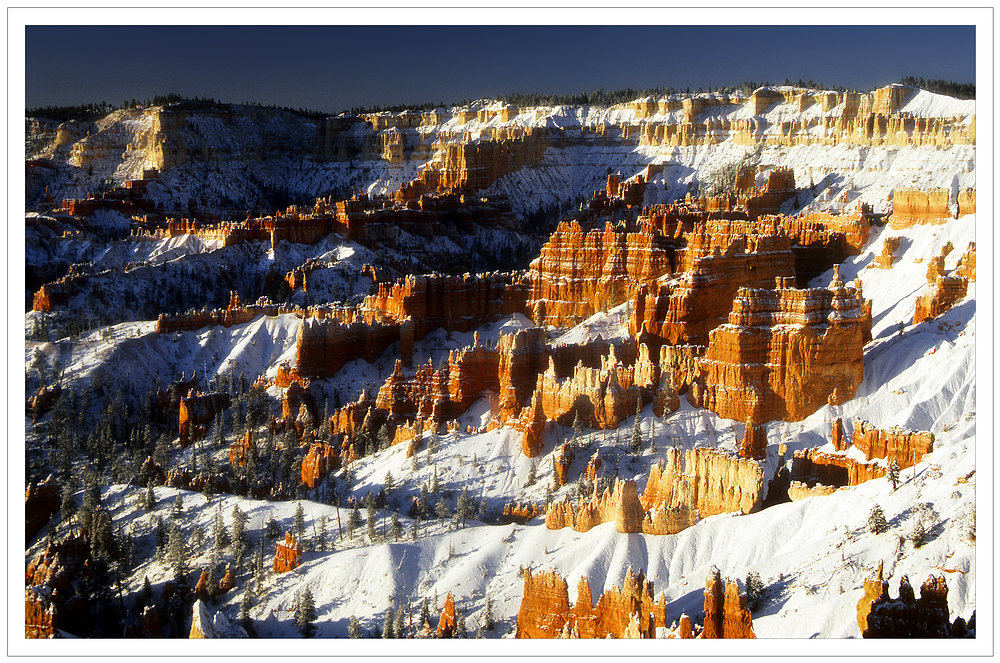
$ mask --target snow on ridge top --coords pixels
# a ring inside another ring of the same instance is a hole
[[[962,100],[946,95],[930,92],[926,90],[914,88],[916,91],[899,110],[899,112],[921,117],[974,116],[976,112],[976,99]]]

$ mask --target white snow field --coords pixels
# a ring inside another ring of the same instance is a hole
[[[712,564],[735,578],[756,570],[769,587],[767,600],[753,620],[758,637],[859,637],[854,613],[864,577],[883,561],[893,594],[904,573],[916,587],[932,572],[946,576],[952,617],[970,617],[976,605],[976,544],[966,538],[970,518],[974,518],[976,480],[975,287],[946,314],[916,326],[910,325],[915,297],[924,287],[926,263],[949,240],[955,248],[945,263],[950,271],[975,235],[975,217],[965,217],[941,225],[875,229],[866,250],[840,267],[843,279],[861,278],[866,296],[873,300],[874,339],[866,348],[865,379],[856,397],[839,407],[825,406],[802,422],[769,422],[768,474],[777,469],[779,442],[792,451],[828,443],[832,419],[842,417],[849,436],[856,416],[880,426],[934,431],[936,449],[914,468],[905,470],[901,487],[894,492],[884,478],[822,496],[773,506],[754,514],[713,516],[676,535],[620,534],[610,522],[583,533],[547,530],[540,518],[525,525],[490,526],[471,519],[467,528],[451,530],[449,521],[423,521],[419,540],[410,539],[413,522],[404,515],[410,500],[436,471],[442,489],[456,495],[464,488],[496,510],[505,500],[543,501],[557,439],[546,439],[544,457],[536,459],[538,482],[524,488],[531,461],[521,454],[519,434],[507,427],[484,433],[443,435],[437,452],[419,451],[416,467],[400,444],[351,465],[356,497],[379,488],[390,471],[396,486],[389,504],[399,508],[405,536],[399,541],[367,545],[364,525],[344,543],[337,538],[337,508],[303,499],[309,528],[328,516],[327,530],[335,552],[306,552],[301,568],[272,578],[252,614],[260,636],[295,637],[291,616],[296,591],[308,585],[317,603],[319,636],[345,636],[349,617],[357,616],[367,631],[379,630],[387,608],[452,595],[474,631],[489,595],[498,627],[486,637],[510,636],[522,595],[521,567],[555,570],[567,577],[573,601],[577,578],[587,577],[595,594],[622,581],[629,567],[643,571],[668,598],[668,619],[701,613],[703,579]],[[114,326],[111,342],[91,334],[71,349],[69,376],[155,374],[166,369],[223,371],[227,364],[253,375],[294,356],[295,318],[281,315],[230,328],[156,336],[139,322]],[[657,449],[628,460],[622,453],[621,476],[634,476],[642,490],[649,469],[669,445],[735,448],[744,426],[690,406],[683,398],[681,410],[660,420],[647,407],[640,417],[645,439],[655,418]],[[185,493],[186,526],[201,525],[207,533],[220,505],[228,523],[234,504],[251,516],[248,528],[253,542],[269,516],[290,530],[296,502],[265,502],[232,497]],[[151,556],[152,516],[128,514],[139,488],[112,486],[105,493],[117,521],[141,534],[146,556]],[[628,320],[618,309],[595,316],[563,335],[562,342],[614,335]],[[471,335],[435,332],[418,344],[417,360],[444,358],[448,348],[471,342]],[[391,369],[391,351],[378,368],[360,360],[333,381],[378,383]],[[897,263],[889,270],[866,268],[888,235],[903,237]],[[614,448],[616,436],[627,439],[634,424],[630,417],[617,432],[588,431],[588,444]],[[136,590],[146,576],[154,583],[168,579],[167,566],[148,559],[130,580]],[[875,503],[881,505],[892,528],[874,536],[863,527]],[[484,343],[529,323],[516,318],[480,330]],[[917,518],[925,519],[931,541],[918,549],[905,539]],[[462,418],[462,428],[486,423],[490,410],[485,398]],[[216,605],[234,622],[241,595],[234,591]],[[177,489],[157,488],[161,515],[166,515]],[[573,478],[581,472],[589,453],[578,454],[569,474]],[[190,560],[193,568],[208,560],[208,543]],[[386,528],[388,511],[378,511],[380,532]],[[273,557],[273,542],[266,543],[266,563]],[[832,272],[817,277],[815,285],[829,282]],[[340,522],[346,526],[349,509],[340,509]],[[575,489],[572,484],[557,491],[556,498]]]

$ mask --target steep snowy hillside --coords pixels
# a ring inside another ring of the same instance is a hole
[[[452,596],[460,632],[483,637],[672,637],[689,631],[699,637],[850,638],[921,633],[973,636],[977,597],[976,104],[893,84],[864,94],[766,86],[750,93],[703,93],[639,99],[611,107],[515,107],[489,99],[461,107],[316,119],[270,108],[191,102],[116,111],[91,123],[28,122],[25,317],[25,624],[28,637],[202,637],[216,632],[269,637],[448,637]],[[905,589],[935,577],[916,611]],[[893,597],[880,599],[873,577],[879,567]],[[715,568],[729,581],[713,607]]]

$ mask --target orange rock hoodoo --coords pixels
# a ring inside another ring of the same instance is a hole
[[[702,634],[704,638],[716,638],[739,639],[755,638],[752,623],[752,617],[747,605],[747,597],[740,593],[739,587],[736,581],[727,579],[724,583],[718,570],[714,569],[706,578],[705,597],[705,620]]]
[[[692,385],[689,396],[692,403],[712,410],[724,417],[748,421],[764,422],[776,419],[798,421],[810,415],[825,403],[840,404],[852,398],[863,377],[863,346],[870,337],[871,321],[869,304],[863,299],[860,286],[846,287],[836,272],[829,289],[795,289],[785,280],[779,280],[775,290],[742,288],[734,300],[728,323],[711,331],[706,355],[698,360],[700,373]]]
[[[898,428],[882,430],[876,428],[866,421],[859,419],[855,421],[852,439],[853,445],[866,455],[869,460],[879,458],[896,462],[901,470],[910,467],[921,461],[924,455],[933,451],[935,436],[930,431],[906,432]]]
[[[883,579],[882,566],[880,562],[877,574],[864,580],[862,597],[857,606],[857,620],[863,638],[926,638],[975,637],[975,611],[968,624],[959,616],[953,623],[950,619],[947,595],[948,589],[944,577],[932,575],[921,585],[919,598],[916,597],[906,575],[900,578],[898,598],[890,598],[887,581]]]
[[[696,197],[688,194],[686,201],[710,212],[723,212],[742,211],[752,219],[767,214],[777,214],[781,205],[795,195],[795,184],[794,173],[791,168],[777,167],[767,171],[765,180],[762,186],[756,187],[756,173],[745,169],[737,175],[736,187],[733,193]]]
[[[483,274],[458,277],[441,275],[411,276],[391,286],[381,284],[377,295],[369,296],[359,309],[337,309],[322,319],[305,319],[300,326],[296,342],[296,364],[293,373],[298,376],[330,377],[348,362],[357,359],[373,360],[395,342],[400,342],[400,354],[405,364],[410,362],[413,343],[438,326],[453,331],[470,331],[497,318],[521,310],[523,305],[523,289],[514,280],[516,276],[505,274]]]
[[[276,547],[275,557],[273,563],[273,571],[277,574],[284,573],[293,570],[299,565],[302,552],[301,544],[290,533],[286,532],[284,543],[279,542]]]
[[[723,323],[732,306],[734,297],[741,287],[773,287],[776,277],[791,277],[794,273],[794,260],[787,237],[772,235],[752,237],[737,235],[724,238],[724,248],[717,244],[718,236],[694,235],[681,259],[681,265],[690,262],[690,270],[685,270],[680,279],[650,286],[642,285],[634,298],[629,326],[632,334],[656,346],[663,343],[674,345],[691,344],[705,344],[710,330]]]
[[[575,324],[595,313],[624,302],[631,298],[640,284],[651,282],[672,271],[673,250],[667,245],[664,237],[647,226],[634,234],[608,224],[603,229],[595,229],[585,232],[576,221],[560,224],[529,268],[530,292],[527,304],[537,324],[561,326]]]
[[[885,269],[890,269],[896,259],[896,254],[900,245],[900,237],[887,237],[883,245],[882,251],[875,259],[873,265],[878,268]]]
[[[230,405],[229,395],[224,393],[216,393],[200,394],[192,390],[187,397],[181,398],[179,410],[179,443],[184,446],[205,436],[208,428],[216,416]]]
[[[82,584],[92,580],[90,570],[92,564],[90,546],[83,536],[72,535],[59,542],[48,542],[43,551],[28,563],[25,573],[25,638],[52,638],[58,630],[75,634],[85,634],[87,613],[91,607],[78,590]]]
[[[793,501],[816,495],[826,495],[843,486],[854,486],[869,480],[886,476],[885,463],[862,462],[843,452],[849,449],[844,433],[842,421],[838,418],[832,425],[832,441],[836,453],[827,453],[814,449],[796,451],[793,457],[789,495]],[[905,432],[899,429],[880,430],[863,420],[857,419],[854,424],[852,443],[869,461],[880,459],[889,462],[894,460],[902,470],[919,462],[925,454],[933,451],[934,435],[929,432]]]
[[[534,573],[529,569],[523,570],[524,592],[517,619],[516,638],[655,638],[659,629],[669,629],[666,619],[667,604],[664,594],[655,599],[653,583],[647,580],[641,571],[637,573],[629,568],[620,588],[615,586],[603,592],[594,605],[588,579],[582,576],[578,583],[576,604],[570,604],[567,580],[553,571]],[[682,616],[680,626],[669,631],[667,637],[692,638],[754,638],[751,615],[735,581],[727,581],[724,588],[717,571],[707,578],[705,592],[705,627],[692,629],[690,617]]]
[[[301,476],[303,486],[309,489],[315,488],[322,479],[330,472],[340,468],[340,452],[335,446],[318,442],[312,444],[302,461]]]
[[[693,525],[697,518],[735,511],[746,513],[757,510],[762,504],[765,492],[764,472],[759,464],[751,460],[737,458],[708,448],[699,448],[683,452],[678,449],[668,449],[666,461],[652,467],[644,493],[640,496],[633,481],[617,480],[613,488],[598,494],[597,487],[590,499],[582,498],[575,503],[569,499],[551,504],[546,513],[546,524],[549,529],[571,528],[582,533],[597,525],[614,520],[620,532],[642,532],[650,534],[673,534]]]
[[[366,297],[362,309],[375,310],[396,321],[411,319],[413,324],[413,340],[421,340],[428,331],[440,327],[451,331],[466,332],[471,331],[488,322],[524,310],[526,291],[517,274],[490,273],[486,274],[457,276],[438,275],[410,276],[391,284],[379,284],[377,294]]]
[[[961,258],[955,273],[958,276],[966,278],[970,282],[974,282],[976,278],[976,259],[975,242],[970,242],[966,251]]]
[[[451,593],[448,593],[439,619],[439,623],[436,632],[437,637],[442,638],[450,638],[454,635],[456,619],[454,598]]]
[[[394,419],[415,418],[439,424],[446,420],[455,418],[464,412],[486,391],[498,392],[499,387],[498,374],[499,354],[480,345],[477,333],[473,346],[450,352],[448,363],[439,370],[435,370],[431,361],[419,368],[411,378],[404,378],[402,362],[397,360],[394,371],[379,390],[375,403],[377,408],[384,410]]]
[[[953,305],[967,295],[968,287],[968,279],[963,276],[937,276],[933,286],[930,291],[919,296],[916,301],[913,321],[915,325],[938,316],[950,309]]]

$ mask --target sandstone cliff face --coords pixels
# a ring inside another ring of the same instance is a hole
[[[399,340],[399,325],[379,323],[375,321],[367,322],[358,315],[346,323],[336,318],[303,320],[296,337],[296,361],[294,369],[297,375],[323,378],[333,376],[347,363],[356,359],[374,360],[391,345]]]
[[[546,331],[542,328],[536,327],[501,336],[496,347],[499,356],[498,375],[500,385],[498,418],[502,421],[518,416],[524,407],[528,405],[534,392],[538,374],[544,371],[548,365],[549,351]]]
[[[429,192],[447,192],[474,191],[485,188],[503,176],[525,167],[538,164],[544,155],[547,142],[545,130],[530,128],[511,132],[475,142],[468,141],[449,143],[441,142],[435,145],[435,156],[424,168],[417,179],[403,186],[397,194],[401,200],[410,200]]]
[[[550,360],[549,368],[538,377],[534,397],[540,401],[542,411],[546,419],[570,426],[578,415],[585,426],[604,429],[616,428],[620,422],[635,412],[637,403],[646,403],[649,399],[642,389],[634,384],[633,371],[618,360],[612,347],[607,356],[602,358],[601,368],[589,368],[580,362],[573,369],[572,375],[564,380],[558,379],[554,360]]]
[[[880,430],[863,420],[859,419],[855,421],[852,439],[853,446],[862,451],[869,460],[877,458],[885,459],[889,462],[896,461],[900,469],[908,468],[919,462],[924,455],[934,450],[934,434],[928,431],[914,432],[895,428],[888,430]]]
[[[645,508],[652,509],[662,504],[674,507],[685,507],[694,511],[702,518],[717,514],[738,511],[748,514],[760,508],[766,492],[763,467],[755,461],[732,456],[712,449],[702,447],[684,451],[674,448],[668,449],[665,461],[653,466],[641,499]]]
[[[409,276],[392,284],[379,284],[377,294],[367,297],[362,309],[379,311],[387,317],[399,321],[410,319],[413,323],[413,338],[418,341],[430,330],[440,327],[451,331],[468,332],[498,318],[524,311],[525,292],[517,274],[492,273],[488,274],[456,276],[439,275]]]
[[[951,212],[950,199],[950,192],[945,189],[935,189],[926,191],[915,189],[896,189],[893,194],[892,204],[891,227],[895,229],[904,229],[914,225],[927,224],[938,224],[945,223],[956,216]]]
[[[870,331],[871,320],[858,283],[847,288],[836,273],[829,289],[796,289],[779,280],[775,290],[741,289],[734,300],[728,323],[711,331],[706,355],[699,360],[700,374],[692,386],[689,397],[692,403],[710,409],[727,418],[760,422],[778,419],[798,422],[826,403],[841,404],[853,396],[863,377],[863,348]]]
[[[446,420],[453,419],[463,413],[486,391],[498,392],[499,388],[499,354],[480,345],[477,335],[472,346],[450,352],[448,364],[439,370],[435,370],[431,361],[420,367],[411,378],[404,377],[402,362],[397,361],[394,371],[380,389],[375,403],[377,408],[384,410],[395,420],[406,418],[414,418],[439,424]]]
[[[577,531],[584,532],[599,524],[615,521],[619,532],[643,532],[649,534],[674,534],[695,524],[697,518],[735,511],[749,513],[760,508],[766,491],[763,468],[757,463],[705,448],[697,448],[683,453],[678,449],[668,449],[666,462],[653,466],[644,491],[640,497],[634,481],[619,480],[598,495],[597,488],[589,499],[567,500],[550,504],[546,513],[546,526],[550,529],[572,528]]]
[[[858,604],[857,611],[858,624],[863,638],[926,638],[975,637],[974,614],[968,625],[960,616],[953,623],[950,619],[947,596],[948,590],[944,577],[932,575],[922,584],[919,599],[915,595],[906,576],[901,577],[898,598],[894,599],[889,596],[888,584],[882,577],[882,567],[880,563],[877,574],[864,581],[864,593]]]
[[[671,345],[704,344],[710,331],[722,323],[732,307],[733,299],[741,287],[773,287],[776,277],[793,276],[794,260],[787,237],[772,235],[761,236],[700,234],[691,236],[681,259],[682,268],[690,264],[678,280],[640,287],[633,301],[629,327],[634,336],[656,348],[665,343]]]
[[[659,277],[672,272],[672,251],[659,233],[646,226],[641,232],[629,233],[608,223],[603,230],[595,228],[586,233],[576,221],[560,224],[529,268],[530,291],[527,304],[536,324],[562,326],[575,324],[595,313],[624,302],[633,296],[638,285],[655,281]]]
[[[968,280],[963,276],[938,276],[928,292],[917,297],[913,321],[915,325],[938,316],[950,309],[954,304],[966,296],[968,287]]]
[[[976,214],[976,189],[964,189],[959,191],[957,200],[958,210],[958,216],[961,217],[970,214]]]

